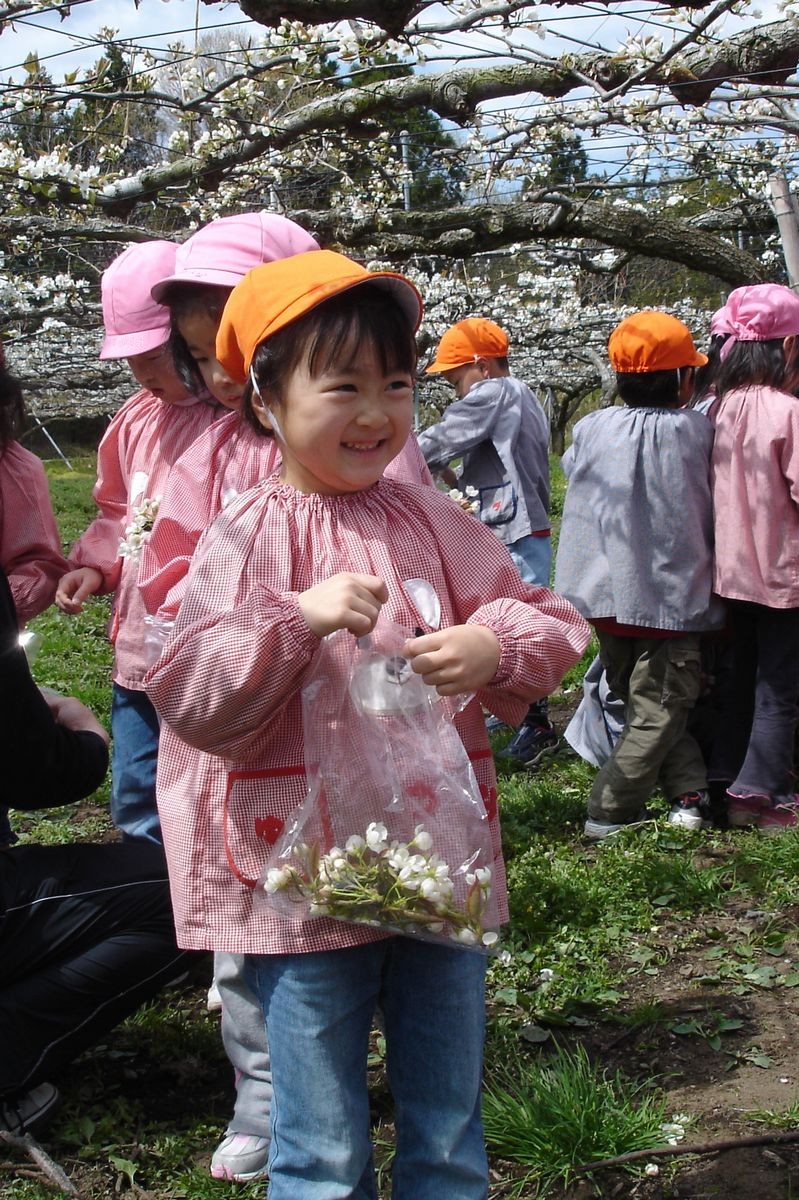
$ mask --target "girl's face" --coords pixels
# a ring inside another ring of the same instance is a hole
[[[206,311],[197,309],[180,316],[176,322],[179,332],[185,341],[189,352],[195,362],[207,389],[217,401],[229,409],[239,410],[243,387],[231,379],[216,358],[216,337],[219,321]]]
[[[166,403],[179,403],[186,399],[189,394],[176,373],[168,342],[153,350],[128,357],[127,362],[132,374],[138,383]]]
[[[385,374],[372,347],[364,347],[356,362],[337,365],[312,378],[306,360],[292,373],[283,390],[283,402],[270,404],[280,427],[279,441],[282,455],[281,478],[301,492],[337,495],[361,491],[376,482],[407,441],[412,425],[413,377],[400,369]],[[273,428],[269,419],[270,395],[265,391],[262,397],[253,395],[253,404],[258,420],[267,428]]]

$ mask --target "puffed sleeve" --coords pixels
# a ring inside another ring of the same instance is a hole
[[[269,575],[271,555],[261,556],[254,549],[262,531],[257,515],[238,521],[226,510],[203,537],[192,564],[187,591],[176,622],[174,633],[156,664],[145,678],[145,687],[159,714],[183,741],[206,752],[236,758],[242,758],[295,693],[320,643],[300,613],[296,595],[278,575]]]
[[[41,460],[15,443],[11,443],[0,458],[0,518],[2,522],[2,540],[0,546],[0,563],[5,570],[14,600],[19,624],[23,625],[49,607],[53,600],[58,581],[69,567],[62,553],[60,537],[50,499],[47,478]]]
[[[440,551],[456,602],[457,621],[484,625],[496,633],[500,646],[500,660],[494,680],[477,695],[486,708],[517,725],[523,718],[530,702],[554,691],[567,671],[579,660],[590,639],[592,629],[569,601],[547,588],[529,585],[522,580],[505,546],[477,518],[449,502],[435,507],[436,525]]]
[[[130,409],[138,397],[132,397],[113,418],[98,447],[97,478],[92,494],[99,513],[70,549],[69,560],[71,567],[90,567],[100,572],[103,577],[102,592],[114,592],[118,586],[123,560],[118,551],[127,521],[129,481],[126,466],[126,446]]]

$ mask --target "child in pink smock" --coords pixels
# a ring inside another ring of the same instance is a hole
[[[24,403],[20,385],[7,370],[4,347],[0,341],[0,565],[8,577],[20,627],[50,606],[54,599],[58,581],[68,565],[62,553],[60,537],[52,507],[46,475],[41,460],[16,441],[24,426]]]
[[[279,447],[239,414],[242,385],[228,375],[216,357],[216,335],[223,308],[234,286],[255,266],[318,249],[316,241],[295,223],[278,214],[259,212],[219,219],[202,228],[179,247],[173,274],[155,286],[152,295],[173,311],[173,343],[186,381],[203,382],[220,403],[235,410],[210,427],[175,464],[154,526],[141,554],[138,583],[145,605],[153,616],[150,635],[154,645],[165,639],[181,604],[191,559],[202,533],[229,502],[269,475],[280,465]],[[264,1172],[269,1150],[270,1069],[261,1008],[245,982],[243,956],[217,953],[214,960],[214,981],[222,1011],[222,1039],[236,1075],[236,1097],[233,1116],[211,1159],[212,1176],[246,1183]],[[408,480],[433,483],[413,435],[386,472]]]
[[[726,334],[715,379],[716,399],[709,414],[715,428],[711,465],[715,534],[715,591],[728,600],[732,637],[732,666],[707,777],[727,798],[730,825],[758,827],[762,833],[775,834],[798,824],[793,761],[797,695],[799,691],[799,399],[799,298],[790,289],[773,283],[737,288],[714,318],[715,332]]]
[[[164,240],[134,245],[117,257],[103,275],[102,294],[105,335],[100,358],[125,358],[142,389],[127,401],[112,420],[98,448],[98,474],[93,496],[100,513],[69,552],[72,569],[61,579],[56,596],[56,604],[67,614],[79,612],[84,601],[94,593],[115,593],[109,634],[116,650],[111,720],[113,740],[111,813],[115,824],[126,836],[159,842],[160,834],[155,796],[155,772],[159,733],[157,717],[143,689],[145,609],[136,586],[139,537],[129,526],[148,524],[147,511],[163,494],[173,463],[219,415],[216,405],[189,392],[176,375],[169,350],[169,312],[150,298],[152,284],[173,269],[177,246]]]
[[[365,1063],[372,1015],[378,1003],[384,1016],[391,1084],[397,1101],[393,1187],[396,1200],[435,1200],[456,1194],[464,1200],[485,1200],[488,1179],[480,1116],[485,961],[479,952],[433,944],[323,917],[296,926],[254,902],[250,886],[263,867],[267,845],[306,793],[300,692],[323,637],[340,628],[360,636],[372,630],[380,611],[405,628],[429,628],[404,581],[424,579],[440,599],[442,627],[409,640],[405,652],[415,671],[443,695],[475,694],[456,721],[490,814],[497,906],[507,913],[494,772],[480,702],[509,721],[521,721],[531,700],[551,690],[587,644],[589,629],[570,604],[546,589],[523,584],[504,546],[472,517],[432,488],[381,478],[410,433],[419,297],[409,282],[389,273],[371,274],[338,254],[323,251],[256,268],[233,292],[216,341],[221,363],[242,384],[252,371],[253,388],[244,396],[247,416],[280,441],[282,470],[230,504],[200,543],[173,637],[147,680],[149,692],[164,721],[159,774],[159,797],[180,944],[242,953],[268,1023],[274,1088],[269,1200],[324,1194],[367,1198],[374,1194]]]
[[[219,402],[234,411],[208,429],[175,464],[154,527],[141,553],[138,583],[148,612],[158,618],[158,625],[174,620],[183,595],[188,567],[201,534],[230,501],[273,472],[280,464],[280,452],[273,439],[263,439],[239,414],[241,386],[230,378],[215,356],[215,338],[224,305],[234,286],[255,266],[319,248],[315,240],[295,223],[278,214],[259,212],[222,218],[202,228],[178,248],[174,273],[153,288],[153,297],[173,311],[173,338],[185,381],[202,381]],[[414,436],[410,436],[400,455],[389,465],[388,474],[405,480],[433,483]]]
[[[3,344],[0,340],[0,565],[7,576],[20,627],[46,609],[53,601],[58,581],[68,564],[62,554],[60,538],[50,499],[47,480],[42,461],[16,441],[24,426],[25,410],[21,387],[7,369]],[[17,840],[8,821],[8,808],[0,803],[0,846],[10,845]]]

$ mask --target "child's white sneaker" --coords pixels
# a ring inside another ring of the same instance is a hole
[[[677,797],[672,803],[668,818],[669,824],[682,828],[695,831],[710,827],[712,823],[710,816],[709,797],[707,791],[697,791],[683,794]]]
[[[0,1130],[16,1135],[20,1135],[37,1130],[49,1120],[55,1111],[60,1099],[58,1090],[48,1082],[44,1082],[12,1100],[0,1100]]]
[[[585,822],[583,831],[586,838],[593,841],[599,841],[617,834],[622,830],[639,827],[647,822],[647,817],[643,814],[638,818],[629,822],[621,823],[607,822],[589,817]]]
[[[210,1167],[211,1176],[216,1179],[245,1183],[266,1176],[270,1139],[236,1132],[228,1131],[213,1154]]]

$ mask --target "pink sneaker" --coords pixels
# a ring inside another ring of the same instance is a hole
[[[799,824],[799,814],[796,807],[792,805],[777,805],[762,814],[758,825],[759,831],[767,835],[773,836],[795,827]]]
[[[760,826],[763,815],[772,808],[770,800],[766,797],[754,795],[747,797],[740,797],[728,796],[727,807],[727,816],[730,827],[739,827]]]

